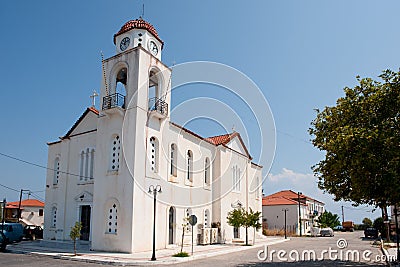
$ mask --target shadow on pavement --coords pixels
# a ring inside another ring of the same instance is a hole
[[[271,266],[284,267],[289,266],[287,267],[298,266],[355,266],[353,267],[361,266],[359,267],[366,266],[377,266],[376,264],[372,263],[353,262],[349,261],[332,261],[326,260],[324,261],[310,261],[288,262],[261,262],[236,265],[239,267],[252,267]]]

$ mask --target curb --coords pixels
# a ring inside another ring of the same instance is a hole
[[[123,261],[119,260],[99,259],[81,258],[88,254],[78,255],[76,257],[72,255],[64,255],[61,253],[54,252],[54,255],[43,252],[33,252],[24,250],[14,249],[9,249],[10,252],[14,252],[18,253],[52,258],[55,259],[67,260],[80,262],[101,264],[105,265],[120,266],[133,266],[154,265],[158,265],[177,264],[183,262],[188,262],[192,261],[216,256],[258,248],[267,245],[272,245],[285,242],[291,239],[280,239],[269,242],[261,243],[251,246],[247,246],[231,248],[224,250],[217,251],[195,255],[185,258],[175,258],[171,256],[166,256],[165,259],[160,260],[156,261],[130,260]]]

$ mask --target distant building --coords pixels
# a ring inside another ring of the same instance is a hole
[[[291,190],[284,190],[279,192],[263,197],[262,205],[263,227],[265,229],[275,229],[279,230],[284,229],[284,211],[286,208],[286,219],[287,231],[297,234],[300,234],[299,222],[301,217],[301,234],[309,233],[311,226],[316,225],[316,221],[321,214],[325,211],[323,202],[317,200],[303,194],[299,194]],[[299,206],[300,208],[300,216],[299,213]]]
[[[7,203],[5,214],[5,220],[9,222],[16,222],[20,221],[23,225],[34,225],[43,227],[44,223],[44,202],[34,199],[27,199],[21,201],[21,216],[19,221],[18,219],[18,215],[19,201],[11,202]]]

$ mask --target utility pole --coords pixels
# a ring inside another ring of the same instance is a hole
[[[342,212],[342,224],[344,221],[344,208],[342,204],[341,208]]]
[[[18,222],[20,221],[21,215],[21,207],[22,195],[24,191],[30,192],[30,190],[27,190],[21,189],[20,192],[19,204],[18,209]]]
[[[297,193],[298,197],[298,204],[299,218],[299,222],[300,238],[302,235],[302,230],[301,215],[301,207],[300,198],[300,194],[303,194],[300,192]],[[285,213],[286,215],[286,212]]]
[[[4,234],[4,230],[5,216],[6,200],[6,198],[4,198],[3,201],[2,206],[3,204],[2,217],[2,231]]]
[[[288,208],[283,209],[281,210],[284,211],[284,234],[286,240],[287,238],[287,218],[286,213],[287,215]]]

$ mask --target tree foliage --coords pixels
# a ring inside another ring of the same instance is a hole
[[[257,211],[257,212],[253,211],[250,207],[249,211],[246,211],[242,208],[238,208],[233,210],[228,213],[227,219],[227,223],[232,226],[237,228],[242,227],[242,226],[246,228],[246,245],[248,245],[248,227],[252,227],[256,230],[260,229],[262,225],[261,224],[260,222],[261,212]]]
[[[81,222],[75,222],[75,225],[72,227],[71,228],[70,234],[69,234],[71,239],[73,240],[74,248],[74,252],[75,256],[77,254],[76,249],[76,241],[79,237],[80,239],[82,226]]]
[[[370,219],[366,217],[362,220],[362,224],[366,227],[371,227],[372,226],[372,222],[371,219]]]
[[[331,213],[332,212],[326,211],[318,218],[317,222],[318,222],[322,228],[327,227],[333,228],[341,224],[339,219],[339,215]]]
[[[386,70],[379,77],[384,81],[380,82],[367,78],[361,79],[357,77],[359,84],[352,88],[344,88],[345,96],[338,99],[335,106],[326,108],[322,111],[317,111],[317,116],[312,122],[309,132],[313,137],[312,144],[325,153],[325,158],[311,168],[319,180],[318,184],[320,189],[334,195],[336,201],[340,200],[353,201],[355,205],[364,204],[370,204],[383,208],[391,204],[400,203],[400,109],[400,73]]]

